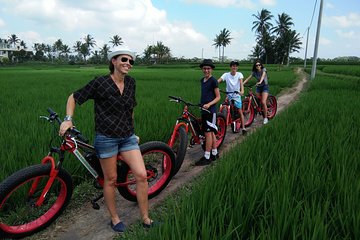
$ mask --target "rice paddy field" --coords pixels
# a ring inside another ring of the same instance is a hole
[[[209,168],[194,182],[185,186],[158,208],[152,210],[152,215],[163,223],[158,227],[145,231],[135,228],[119,238],[133,239],[360,239],[360,144],[360,99],[358,95],[360,88],[360,79],[357,66],[319,66],[320,71],[314,80],[310,81],[298,100],[268,124],[247,137],[242,143],[223,155],[216,165]],[[98,68],[42,67],[36,68],[16,68],[0,69],[0,87],[2,91],[0,98],[1,114],[0,157],[2,166],[0,170],[0,181],[18,169],[37,163],[47,154],[49,141],[53,136],[55,140],[58,127],[54,129],[38,116],[47,114],[46,110],[49,106],[63,116],[68,95],[96,76],[107,73],[106,67]],[[136,134],[140,136],[142,142],[153,140],[166,141],[178,116],[182,110],[181,106],[168,101],[168,95],[180,96],[197,104],[200,97],[199,81],[202,74],[196,65],[170,68],[135,67],[130,74],[137,79],[137,106],[135,114]],[[268,66],[272,94],[277,95],[281,90],[293,85],[297,80],[292,68],[280,68],[276,66]],[[76,108],[75,124],[91,141],[93,137],[93,104],[89,102]],[[88,176],[71,155],[64,165],[79,183]],[[218,66],[212,75],[219,78],[223,72],[228,71],[227,66]],[[239,67],[245,76],[249,76],[251,65]]]

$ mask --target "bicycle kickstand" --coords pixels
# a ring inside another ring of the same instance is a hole
[[[102,192],[99,196],[91,200],[91,202],[93,209],[99,210],[100,209],[100,205],[96,202],[99,200],[102,198],[103,198],[103,194]]]

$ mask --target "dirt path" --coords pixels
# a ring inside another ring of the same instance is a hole
[[[100,210],[94,210],[89,202],[84,205],[78,212],[61,217],[58,221],[40,233],[33,236],[27,239],[56,239],[63,240],[82,239],[87,240],[112,239],[116,235],[111,229],[109,225],[109,216],[103,202],[99,200]],[[199,145],[192,148],[188,149],[184,162],[180,170],[163,192],[158,196],[150,200],[150,212],[156,205],[161,203],[167,196],[200,174],[205,167],[197,167],[193,166],[194,162],[200,158],[203,153]],[[306,75],[298,68],[296,72],[300,79],[293,88],[287,90],[279,94],[278,99],[278,113],[282,111],[291,103],[296,100],[299,94],[304,87],[306,80]],[[139,214],[137,204],[128,201],[124,199],[119,194],[118,205],[118,210],[123,221],[128,225],[132,224],[139,219]],[[224,143],[220,152],[228,151],[234,144],[241,142],[245,137],[240,134],[233,134],[229,128]],[[262,126],[262,118],[259,116],[249,129],[248,135],[258,128]]]

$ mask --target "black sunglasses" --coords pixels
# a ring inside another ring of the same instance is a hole
[[[133,65],[134,64],[134,60],[130,59],[126,57],[122,57],[121,56],[120,61],[125,63],[125,62],[129,61],[130,65]]]

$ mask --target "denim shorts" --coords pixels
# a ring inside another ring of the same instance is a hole
[[[267,84],[263,85],[260,85],[256,87],[256,92],[259,93],[265,92],[269,93],[269,85]]]
[[[96,134],[95,138],[95,142],[94,146],[97,154],[99,158],[108,158],[118,154],[118,153],[133,150],[140,149],[138,144],[138,140],[134,134],[129,137],[121,138],[120,136],[119,138],[115,137],[108,137],[104,135],[100,134]]]

